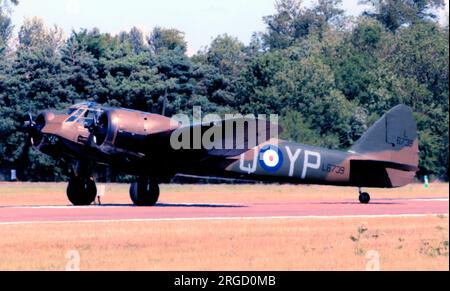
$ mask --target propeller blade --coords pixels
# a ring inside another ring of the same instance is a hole
[[[36,124],[33,119],[31,112],[30,112],[23,116],[22,121],[23,121],[21,127],[23,130],[27,130],[30,131],[34,126],[35,128]]]

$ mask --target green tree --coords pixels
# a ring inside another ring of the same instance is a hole
[[[449,94],[448,75],[449,62],[448,55],[448,30],[430,22],[424,22],[404,29],[396,35],[394,47],[387,63],[389,70],[396,72],[399,78],[401,91],[399,93],[408,105],[412,106],[418,115],[419,123],[419,132],[421,156],[421,173],[441,177],[448,177],[448,158],[449,104],[448,98]]]
[[[236,77],[244,67],[246,55],[245,54],[245,48],[244,44],[237,39],[226,34],[217,37],[213,40],[211,44],[206,53],[207,63],[214,66],[226,75]]]
[[[342,1],[338,0],[320,0],[313,8],[303,8],[301,0],[277,0],[275,6],[276,10],[276,14],[264,17],[264,21],[267,25],[267,32],[263,35],[263,39],[266,46],[273,49],[280,48],[287,48],[300,39],[304,38],[311,34],[317,34],[321,36],[326,30],[330,28],[330,25],[335,24],[342,20],[344,14],[343,10],[338,7]]]
[[[102,86],[105,90],[106,94],[97,97],[96,101],[103,103],[107,103],[113,106],[120,106],[152,112],[155,100],[163,91],[160,84],[161,80],[156,68],[151,62],[149,53],[137,55],[132,54],[119,58],[111,60],[102,60],[102,62],[106,76],[101,80]]]
[[[193,60],[200,65],[199,73],[202,77],[199,85],[204,95],[211,101],[222,106],[233,105],[236,101],[235,97],[237,80],[245,66],[247,57],[246,47],[238,39],[225,34],[216,37],[208,48],[194,56]]]
[[[66,86],[69,92],[68,99],[71,103],[74,103],[81,100],[96,100],[98,92],[103,92],[99,76],[100,63],[89,50],[88,43],[83,31],[81,33],[81,38],[79,33],[73,31],[71,35],[67,40],[60,53],[62,61],[64,65],[64,75]]]
[[[144,42],[144,36],[143,32],[139,29],[135,27],[134,27],[128,32],[122,32],[119,36],[121,42],[127,42],[131,47],[134,54],[139,54],[146,50],[146,46]]]
[[[0,96],[2,107],[1,118],[2,128],[2,139],[0,145],[2,157],[2,164],[10,168],[16,168],[21,178],[36,177],[53,180],[62,174],[54,161],[34,155],[29,160],[25,148],[27,143],[25,134],[20,129],[22,115],[29,111],[35,114],[39,111],[50,108],[61,108],[67,104],[68,91],[65,86],[64,79],[64,67],[55,46],[58,40],[53,34],[54,30],[46,28],[39,20],[25,21],[21,29],[21,37],[14,61],[6,69],[7,76],[4,80]],[[31,30],[34,35],[30,35]]]
[[[8,45],[9,40],[10,40],[13,29],[13,26],[11,22],[11,19],[3,12],[1,8],[0,9],[0,55],[4,52]]]
[[[370,5],[371,9],[364,12],[363,14],[376,19],[385,25],[385,27],[392,31],[395,31],[402,26],[407,25],[415,24],[422,21],[433,20],[437,20],[437,14],[433,11],[438,8],[442,8],[445,4],[444,0],[360,0],[360,3]]]
[[[168,29],[159,27],[155,27],[150,35],[147,40],[150,47],[151,51],[157,54],[161,53],[165,50],[173,51],[177,51],[184,54],[187,50],[187,43],[184,38],[184,33],[176,29]]]
[[[17,0],[0,0],[0,7],[3,7],[13,5],[18,5],[19,3],[19,1]]]

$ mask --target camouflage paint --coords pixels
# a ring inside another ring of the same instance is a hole
[[[416,127],[410,107],[400,105],[391,110],[372,126],[364,136],[348,151],[337,151],[276,139],[267,134],[267,139],[255,148],[239,150],[208,149],[192,150],[173,150],[170,146],[170,135],[181,127],[178,122],[163,116],[125,109],[100,108],[89,104],[83,104],[72,107],[73,111],[70,115],[44,112],[45,125],[41,132],[43,136],[39,144],[34,144],[39,150],[56,158],[61,156],[83,161],[93,161],[115,167],[127,174],[154,176],[185,174],[204,175],[276,182],[366,187],[400,187],[412,182],[418,168],[418,140]],[[77,120],[76,116],[84,116],[90,109],[101,113],[95,129],[103,134],[90,133],[82,119]],[[185,129],[193,132],[196,128],[202,132],[218,125],[200,124]]]

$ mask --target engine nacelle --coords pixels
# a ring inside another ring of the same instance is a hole
[[[178,122],[164,116],[137,111],[121,109],[110,109],[103,112],[99,117],[94,130],[95,142],[101,150],[107,153],[121,152],[126,151],[126,152],[141,153],[145,151],[145,138],[149,135],[172,131],[178,128]]]

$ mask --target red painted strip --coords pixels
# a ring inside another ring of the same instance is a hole
[[[155,207],[142,208],[129,206],[95,206],[86,208],[66,207],[57,208],[45,207],[38,208],[28,207],[0,207],[0,222],[16,222],[65,221],[108,220],[191,218],[241,217],[306,216],[343,216],[366,215],[391,215],[414,214],[449,214],[449,201],[425,201],[403,200],[374,200],[370,205],[362,205],[357,202],[342,201],[322,202],[307,201],[284,203],[258,203],[243,205],[190,205],[160,204]]]

